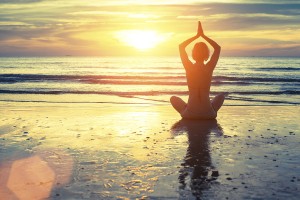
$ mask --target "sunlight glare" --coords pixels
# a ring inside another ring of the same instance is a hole
[[[116,38],[120,40],[122,42],[139,50],[144,51],[153,48],[159,44],[160,43],[166,40],[168,36],[166,35],[160,34],[155,31],[151,30],[124,30],[116,33]]]

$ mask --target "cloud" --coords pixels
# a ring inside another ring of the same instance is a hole
[[[112,45],[114,32],[124,30],[141,29],[158,30],[163,33],[175,32],[169,45],[174,45],[189,35],[192,35],[196,29],[196,21],[201,20],[205,29],[212,35],[222,43],[226,44],[234,37],[236,45],[246,48],[254,43],[255,39],[262,47],[270,42],[269,38],[272,33],[272,40],[282,42],[282,32],[286,33],[286,42],[299,42],[300,39],[296,39],[293,32],[297,32],[300,19],[300,5],[292,1],[265,1],[271,3],[263,3],[263,1],[254,1],[260,3],[248,3],[251,1],[230,1],[231,3],[198,3],[194,1],[167,1],[173,2],[172,6],[163,0],[159,1],[146,1],[141,5],[133,4],[134,1],[99,1],[94,0],[88,1],[75,0],[71,1],[61,0],[0,0],[0,7],[1,11],[0,16],[0,43],[12,46],[23,46],[34,44],[30,52],[34,52],[34,48],[40,51],[39,45],[52,51],[55,45],[50,46],[51,43],[56,43],[58,47],[60,42],[67,48],[72,48],[78,45],[78,49],[83,48],[88,52],[89,44],[91,49],[101,47],[102,52],[113,52],[103,48],[108,48]],[[1,46],[0,53],[4,51],[5,46]],[[174,49],[174,54],[177,53],[176,48],[168,48]],[[246,36],[252,36],[249,41]],[[131,2],[131,5],[125,4]]]
[[[257,56],[257,54],[263,56],[293,56],[298,57],[299,55],[300,49],[300,45],[296,45],[296,46],[287,47],[271,48],[265,48],[257,50],[255,53]]]
[[[15,4],[20,4],[21,3],[22,4],[27,3],[31,3],[44,1],[46,0],[0,0],[0,3]]]
[[[263,48],[251,49],[247,49],[242,51],[236,52],[238,51],[227,52],[228,55],[243,56],[254,56],[267,57],[271,56],[288,57],[298,57],[299,55],[300,49],[300,45],[296,45],[298,46],[284,47],[271,47]]]
[[[1,30],[0,33],[0,40],[9,39],[16,39],[16,38],[20,39],[24,39],[29,40],[33,38],[42,37],[48,37],[55,33],[55,30],[51,29],[38,29],[40,28],[32,29],[21,29],[15,28],[17,29],[5,30]]]
[[[178,12],[183,16],[195,16],[199,15],[204,16],[208,16],[216,14],[271,14],[292,15],[299,15],[300,4],[248,4],[220,3],[215,3],[213,4],[206,4],[188,5],[184,5],[178,6],[177,11]]]
[[[209,23],[213,30],[221,30],[225,31],[232,30],[259,30],[263,30],[277,27],[279,30],[289,25],[293,25],[298,24],[296,23],[300,21],[300,16],[292,16],[273,14],[224,14],[220,15],[212,15],[205,20]]]

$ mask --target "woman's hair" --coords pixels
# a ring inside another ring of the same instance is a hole
[[[193,49],[192,52],[192,58],[196,61],[207,61],[209,57],[209,52],[210,54],[208,46],[203,42],[200,42],[195,44]]]

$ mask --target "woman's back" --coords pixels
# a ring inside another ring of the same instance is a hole
[[[197,63],[190,66],[186,67],[186,76],[189,90],[192,88],[196,88],[201,90],[201,92],[209,94],[211,83],[213,70],[209,69],[205,64],[199,65]]]
[[[187,105],[187,112],[181,114],[184,115],[197,115],[197,117],[206,118],[214,118],[216,117],[216,113],[211,105],[210,99],[209,97],[212,75],[212,71],[203,64],[204,65],[193,64],[195,65],[190,66],[186,68],[186,74],[189,92],[189,97]]]

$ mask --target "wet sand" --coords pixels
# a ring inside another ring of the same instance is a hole
[[[220,111],[217,120],[207,121],[194,121],[180,120],[179,116],[170,106],[160,105],[155,106],[139,105],[86,104],[4,103],[0,105],[1,112],[0,124],[0,199],[166,199],[299,199],[300,183],[300,149],[299,106],[224,106]]]

